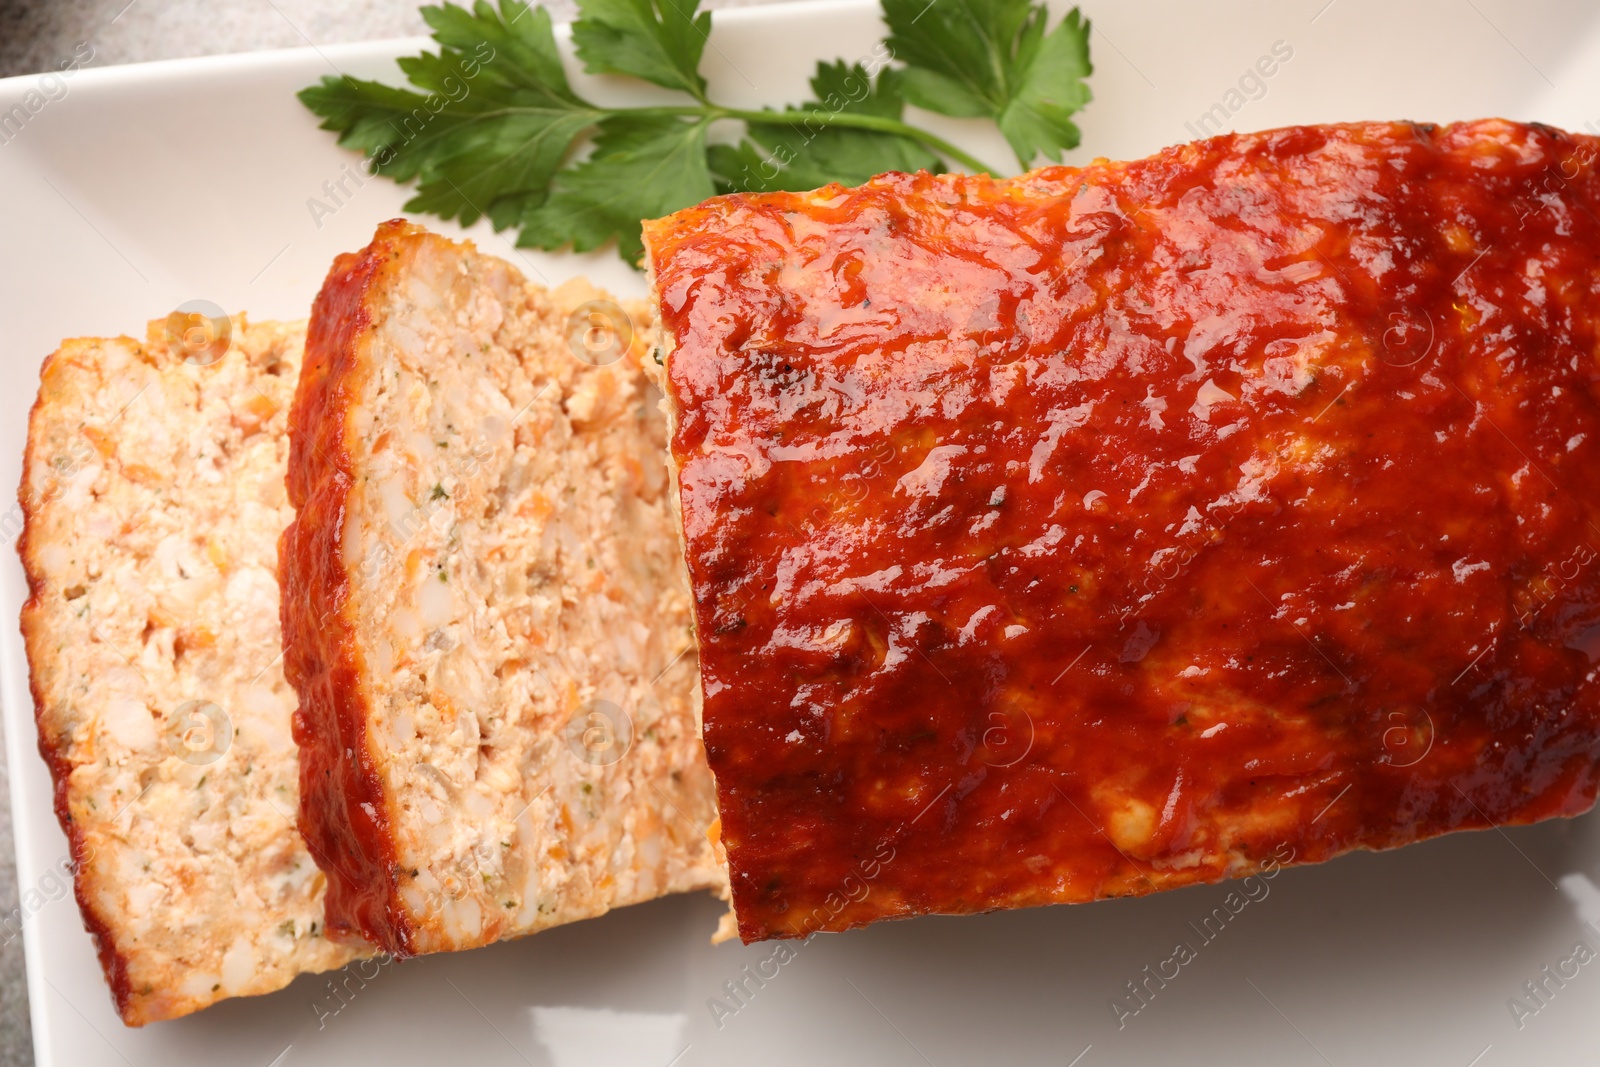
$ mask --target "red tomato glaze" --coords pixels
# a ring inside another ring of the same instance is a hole
[[[394,906],[393,872],[397,864],[382,785],[368,753],[360,648],[348,615],[348,577],[340,563],[347,496],[354,490],[346,438],[350,409],[360,398],[351,383],[370,321],[366,298],[396,257],[395,246],[413,227],[399,219],[382,224],[366,249],[337,257],[315,301],[307,335],[305,358],[290,416],[287,491],[298,515],[280,537],[279,562],[285,675],[301,698],[292,725],[300,756],[299,828],[328,883],[325,899],[326,930],[331,939],[407,955],[413,947],[404,909]]]
[[[1088,900],[1243,875],[1271,858],[1313,862],[1353,848],[1387,848],[1453,830],[1571,815],[1593,804],[1600,742],[1600,389],[1600,236],[1597,140],[1500,120],[1438,128],[1401,123],[1295,128],[1208,140],[1136,162],[1045,169],[1017,179],[888,174],[858,188],[720,198],[647,226],[664,321],[677,343],[666,364],[705,693],[704,725],[743,938],[796,936],[897,916]]]

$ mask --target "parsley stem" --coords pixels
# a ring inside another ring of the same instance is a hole
[[[932,133],[896,120],[873,115],[850,112],[796,111],[752,111],[718,108],[724,115],[755,125],[774,125],[793,126],[806,123],[816,123],[824,128],[829,125],[870,130],[898,135],[917,141],[974,172],[995,174],[994,168]]]
[[[621,109],[625,113],[642,117],[657,115],[670,115],[688,118],[733,119],[752,125],[802,127],[810,123],[821,129],[831,125],[848,128],[864,129],[901,136],[915,141],[943,155],[975,173],[997,174],[995,168],[930,132],[899,121],[878,116],[844,111],[831,113],[821,110],[752,111],[710,105],[679,107],[674,106]]]

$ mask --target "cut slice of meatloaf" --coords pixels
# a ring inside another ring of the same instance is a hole
[[[857,188],[721,197],[644,227],[668,348],[664,366],[701,654],[705,744],[715,776],[737,920],[744,939],[795,936],[887,918],[1137,895],[1471,829],[1577,814],[1595,802],[1600,763],[1600,139],[1493,119],[1445,127],[1384,123],[1295,128],[1216,138],[1131,162],[1048,168],[1016,178],[887,173]]]
[[[502,261],[399,221],[382,225],[368,248],[337,260],[313,308],[306,366],[292,412],[290,497],[298,512],[282,543],[287,674],[301,695],[302,827],[329,871],[328,927],[403,954],[466,948],[525,934],[673,892],[725,886],[707,831],[714,818],[711,783],[697,732],[690,608],[667,504],[664,421],[638,361],[653,352],[655,328],[641,304],[624,310],[581,283],[548,293]]]
[[[54,778],[56,811],[70,840],[78,900],[123,1020],[132,1026],[188,1014],[222,998],[275,991],[302,972],[339,967],[355,954],[323,937],[323,877],[297,831],[298,758],[290,727],[296,699],[280,667],[277,540],[292,514],[284,489],[288,410],[301,359],[304,325],[218,320],[212,324],[222,343],[185,345],[184,329],[205,328],[200,322],[153,323],[146,344],[126,338],[68,340],[46,363],[30,423],[20,500],[26,524],[18,546],[32,590],[22,616],[41,749]]]

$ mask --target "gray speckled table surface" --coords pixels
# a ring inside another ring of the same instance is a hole
[[[94,41],[94,66],[189,56],[361,41],[422,34],[427,30],[417,10],[428,0],[350,0],[332,5],[321,0],[19,0],[0,0],[0,78],[44,71],[86,39]],[[0,942],[0,1067],[24,1067],[33,1063],[21,937]],[[19,906],[3,736],[0,740],[0,916],[12,915]],[[546,4],[557,20],[568,20],[575,14],[574,0],[555,0]],[[705,0],[708,7],[746,6],[770,0]]]

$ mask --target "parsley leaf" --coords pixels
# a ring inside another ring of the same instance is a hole
[[[330,76],[298,95],[343,145],[366,153],[373,172],[417,187],[404,209],[471,224],[485,216],[496,229],[516,228],[520,246],[587,251],[614,239],[621,254],[635,264],[642,254],[639,220],[671,213],[722,191],[804,190],[835,182],[858,184],[883,171],[943,170],[946,160],[978,172],[989,167],[931,132],[903,121],[906,102],[949,114],[992,116],[1025,164],[1040,153],[1054,159],[1079,140],[1069,116],[1088,100],[1087,23],[1074,12],[1048,32],[1045,8],[1017,0],[882,0],[900,67],[820,62],[810,84],[815,98],[791,109],[743,110],[713,103],[699,70],[712,22],[697,0],[578,0],[580,17],[572,26],[573,47],[588,72],[636,77],[681,94],[682,103],[622,109],[599,106],[576,94],[568,79],[548,13],[521,0],[476,0],[470,8],[449,3],[421,9],[440,51],[399,59],[410,88]]]
[[[871,115],[898,122],[903,112],[899,70],[884,68],[875,80],[862,64],[820,63],[810,83],[817,98],[796,108],[806,118],[786,125],[750,125],[746,140],[737,146],[711,145],[710,160],[720,191],[808,190],[833,182],[855,186],[882,172],[927,170],[937,173],[945,169],[939,156],[911,138],[834,125],[829,119],[834,113]]]
[[[1047,33],[1048,10],[1021,0],[882,0],[885,19],[891,31],[888,42],[896,57],[906,63],[904,94],[908,103],[956,117],[990,117],[996,121],[1024,168],[1040,156],[1059,161],[1062,150],[1077,147],[1081,134],[1069,117],[1092,98],[1084,79],[1092,72],[1088,49],[1089,23],[1076,8]]]
[[[573,40],[578,55],[589,72],[631,75],[670,89],[679,89],[704,102],[707,85],[698,70],[711,25],[710,12],[696,14],[699,0],[589,0],[581,5],[583,15],[573,26]]]
[[[555,249],[569,244],[577,251],[592,250],[615,234],[620,253],[632,264],[643,255],[640,220],[658,217],[703,200],[715,194],[706,159],[706,121],[672,117],[640,118],[623,114],[603,121],[592,156],[558,176],[552,194],[543,205],[523,215],[519,245]]]
[[[376,171],[401,182],[421,178],[417,191],[404,210],[431,213],[469,225],[501,200],[538,203],[575,140],[606,114],[573,93],[563,70],[547,12],[504,0],[498,13],[484,0],[479,0],[473,13],[451,5],[421,9],[443,47],[440,53],[401,58],[398,63],[411,82],[426,93],[393,88],[377,82],[329,76],[298,94],[302,102],[324,118],[323,127],[340,131],[340,145],[361,149],[374,161]]]

